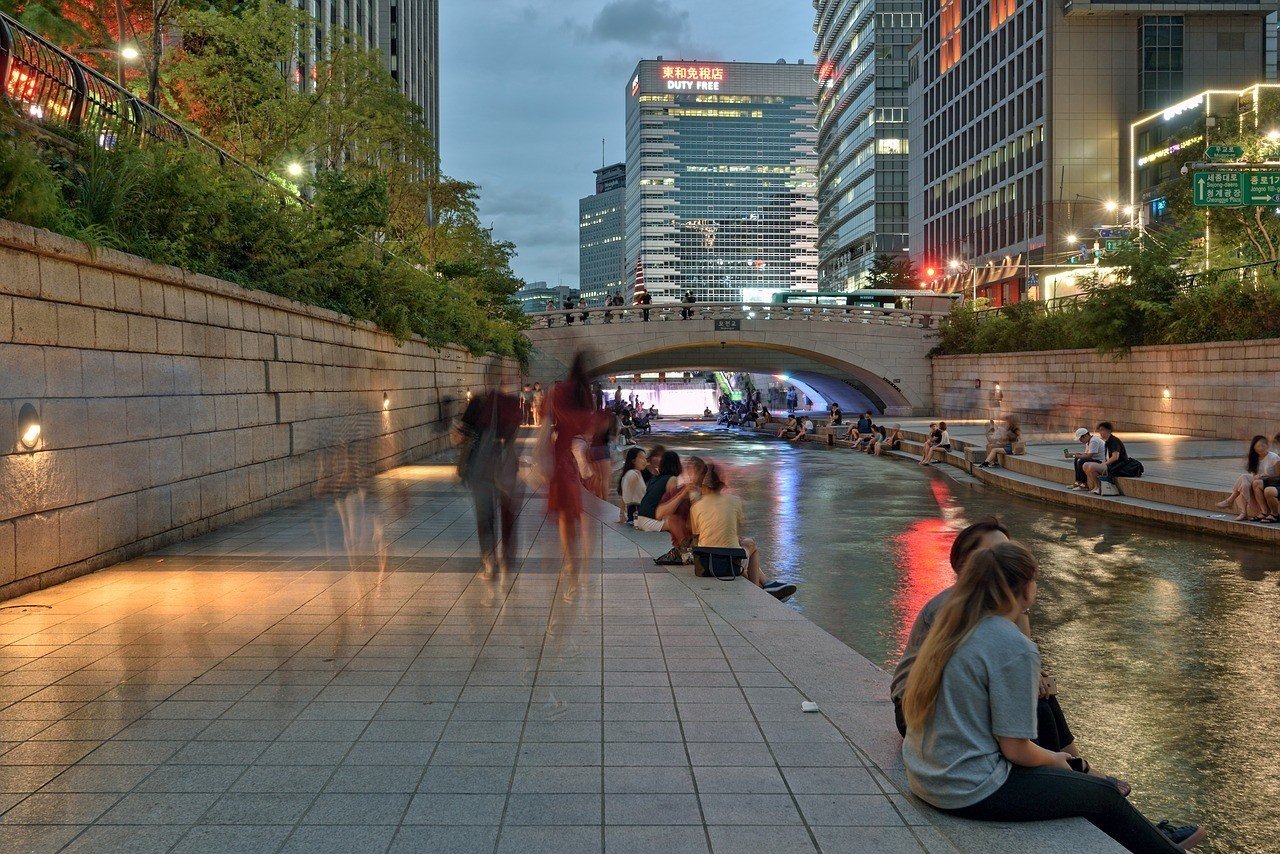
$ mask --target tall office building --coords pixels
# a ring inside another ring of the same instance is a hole
[[[629,283],[633,288],[635,271],[642,269],[647,290],[655,302],[678,300],[684,291],[692,291],[700,302],[766,298],[776,290],[816,287],[816,141],[813,67],[807,64],[679,61],[641,60],[626,88],[626,254]]]
[[[818,225],[819,287],[824,290],[842,290],[858,287],[876,254],[904,254],[908,246],[908,49],[919,38],[922,0],[814,0],[818,91]]]
[[[371,48],[381,50],[384,65],[407,97],[422,109],[424,120],[434,140],[439,140],[439,0],[296,0],[297,8],[313,17],[318,25],[300,39],[295,78],[304,89],[314,86],[314,70],[317,60],[323,60],[330,33],[337,29],[345,29],[353,33]]]
[[[619,163],[596,170],[595,194],[579,199],[579,289],[583,303],[590,306],[603,305],[605,300],[615,292],[625,291],[628,271],[625,249],[625,211],[626,171],[625,164]]]
[[[959,268],[943,285],[988,298],[996,305],[1039,294],[1040,266],[1061,264],[1080,247],[1067,244],[1067,235],[1088,235],[1114,217],[1103,210],[1103,203],[1126,197],[1134,155],[1126,150],[1129,123],[1145,112],[1207,88],[1240,88],[1264,76],[1265,18],[1277,9],[1276,0],[1216,0],[1148,2],[1080,0],[1044,4],[996,0],[963,5],[959,0],[930,0],[922,36],[920,95],[923,146],[911,156],[923,158],[923,190],[911,212],[911,252],[918,263]]]

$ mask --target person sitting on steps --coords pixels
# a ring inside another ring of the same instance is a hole
[[[1105,459],[1101,462],[1086,462],[1081,466],[1087,478],[1087,485],[1092,493],[1102,496],[1101,478],[1106,478],[1114,484],[1114,479],[1118,477],[1140,477],[1144,469],[1140,462],[1129,457],[1123,441],[1114,435],[1112,422],[1104,421],[1097,425],[1098,436],[1103,440]]]
[[[1094,435],[1086,428],[1081,427],[1076,430],[1074,436],[1084,447],[1083,451],[1075,453],[1069,453],[1069,457],[1074,460],[1075,480],[1073,484],[1069,489],[1073,491],[1088,491],[1087,477],[1083,469],[1084,465],[1089,462],[1102,462],[1105,458],[1105,442],[1099,437]]]
[[[776,581],[766,583],[764,574],[760,567],[760,560],[756,541],[740,534],[745,522],[744,506],[740,497],[723,492],[726,485],[719,467],[714,463],[708,463],[702,482],[700,495],[692,504],[690,511],[690,529],[698,545],[710,548],[743,548],[748,554],[747,565],[743,573],[747,579],[784,602],[797,591],[797,585]]]
[[[1038,732],[1035,699],[1041,678],[1039,649],[1016,626],[1036,600],[1038,565],[1030,553],[1018,543],[1003,542],[975,552],[963,568],[953,592],[938,613],[908,677],[901,704],[907,730],[902,756],[911,790],[924,801],[954,816],[981,821],[1018,822],[1083,817],[1131,853],[1172,854],[1190,849],[1205,838],[1205,829],[1194,825],[1151,824],[1114,784],[1089,773],[1087,764],[1068,752],[1049,750],[1036,743]]]
[[[901,704],[911,670],[927,637],[941,610],[956,589],[955,584],[937,594],[923,606],[913,622],[902,657],[894,671],[889,691],[894,705],[895,724],[901,735],[906,736],[907,726]],[[1036,705],[1037,732],[1036,743],[1047,750],[1066,752],[1075,758],[1080,755],[1057,696],[1056,681],[1048,671],[1042,669]],[[1001,543],[1009,542],[1009,531],[996,517],[984,517],[963,529],[952,542],[948,559],[953,570],[959,576],[974,553]],[[1126,797],[1131,790],[1128,784],[1115,778],[1097,774],[1115,785]],[[1018,629],[1030,638],[1030,619],[1024,613],[1017,622]]]
[[[984,468],[994,467],[999,469],[1004,463],[1006,456],[1014,453],[1014,446],[1021,442],[1021,431],[1020,426],[1015,416],[1009,414],[1004,421],[1004,444],[993,447],[988,447],[986,457],[979,467]]]
[[[890,432],[879,441],[875,442],[873,452],[877,456],[881,456],[884,449],[894,451],[901,450],[902,429],[900,424],[895,424]]]
[[[951,442],[946,422],[940,421],[932,433],[920,465],[925,466],[931,466],[936,461],[945,462],[947,453],[951,451]]]

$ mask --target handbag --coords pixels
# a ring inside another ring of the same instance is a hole
[[[692,549],[692,558],[695,576],[700,577],[713,577],[719,580],[730,581],[742,574],[742,562],[748,558],[747,550],[740,548],[726,548],[695,546]]]

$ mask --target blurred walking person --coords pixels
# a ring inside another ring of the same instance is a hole
[[[546,417],[551,420],[551,470],[549,474],[548,510],[557,515],[565,571],[576,571],[580,562],[580,545],[583,539],[582,520],[583,509],[582,486],[595,475],[587,453],[597,422],[597,411],[594,406],[585,350],[575,354],[567,379],[554,385],[548,397]]]
[[[516,436],[522,421],[520,399],[508,391],[514,381],[513,372],[498,359],[487,365],[485,388],[471,399],[461,419],[460,429],[461,437],[458,468],[459,475],[472,491],[482,567],[485,572],[492,572],[495,568],[506,571],[513,566],[516,554],[516,523],[520,501],[520,491],[517,470]]]

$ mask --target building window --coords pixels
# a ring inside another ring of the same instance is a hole
[[[1006,20],[1013,15],[1016,10],[1016,0],[990,0],[990,30],[994,31]]]
[[[961,29],[963,15],[960,0],[940,0],[939,30],[940,34],[939,65],[939,74],[944,73],[959,61],[962,52]]]
[[[876,150],[877,154],[904,154],[908,152],[908,143],[906,139],[898,138],[886,138],[876,140]]]
[[[1141,75],[1142,109],[1153,109],[1179,99],[1183,91],[1183,17],[1172,15],[1148,15],[1141,19],[1139,29],[1140,50],[1142,55]]]

